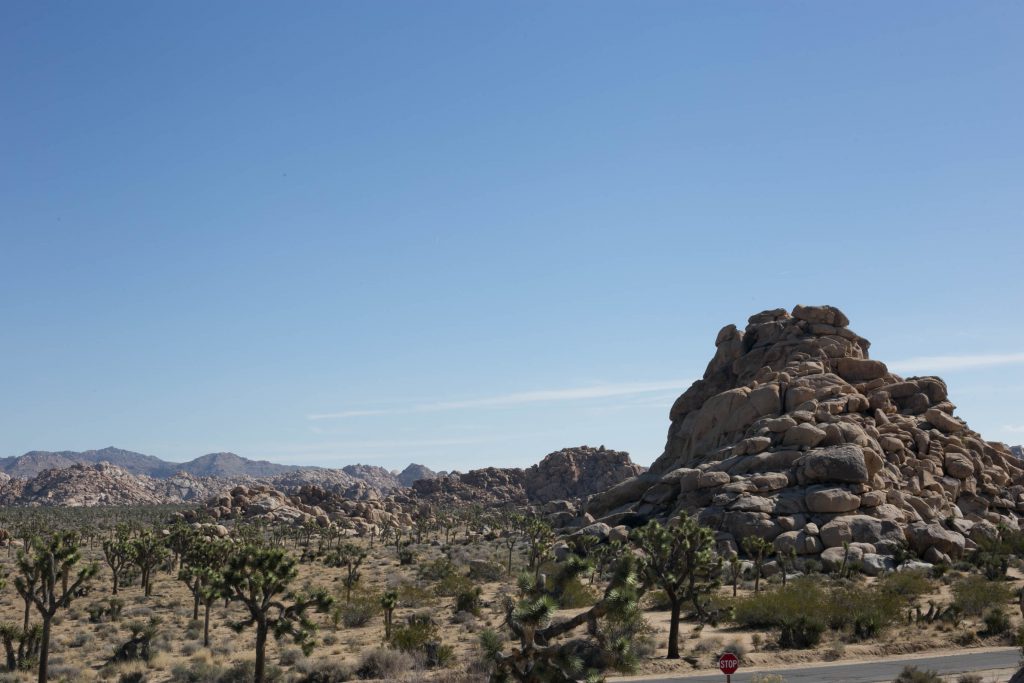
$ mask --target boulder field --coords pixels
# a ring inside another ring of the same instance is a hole
[[[885,363],[868,357],[869,342],[849,329],[849,319],[832,306],[797,306],[791,311],[776,309],[752,315],[743,331],[730,324],[717,333],[715,354],[703,375],[673,403],[665,451],[647,471],[589,499],[587,512],[607,525],[638,524],[647,519],[670,519],[684,510],[715,530],[721,551],[740,549],[743,537],[760,536],[773,542],[776,549],[830,565],[841,561],[846,553],[869,571],[893,566],[892,557],[907,547],[929,563],[956,559],[983,539],[997,536],[1000,525],[1016,530],[1024,513],[1024,469],[1007,445],[986,441],[957,417],[945,383],[938,377],[901,377],[889,371]]]

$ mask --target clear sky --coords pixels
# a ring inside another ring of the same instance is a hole
[[[0,5],[0,453],[118,446],[180,461],[221,449],[282,462],[338,466],[360,462],[398,468],[413,460],[440,470],[533,463],[552,450],[585,443],[623,449],[647,465],[662,452],[671,401],[704,371],[718,328],[767,308],[827,302],[844,309],[877,357],[910,374],[942,374],[962,415],[990,440],[1024,442],[1024,186],[1024,4],[1017,2],[309,2],[5,2]]]

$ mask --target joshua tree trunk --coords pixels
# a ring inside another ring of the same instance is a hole
[[[678,646],[679,625],[682,600],[676,597],[671,597],[671,615],[667,659],[676,659],[680,658]]]
[[[51,617],[44,615],[42,622],[42,633],[40,645],[38,680],[39,683],[47,683],[48,677],[48,653],[50,641],[50,637]]]
[[[211,602],[207,602],[205,605],[204,616],[204,647],[209,647],[209,626],[210,620]]]
[[[255,683],[264,683],[265,658],[265,654],[268,631],[268,625],[264,620],[257,623],[256,640],[255,674],[254,679]]]

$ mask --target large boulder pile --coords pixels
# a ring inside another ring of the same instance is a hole
[[[247,519],[257,518],[269,523],[299,526],[313,524],[322,528],[332,527],[349,530],[358,534],[366,534],[387,524],[408,528],[413,522],[410,512],[414,507],[413,501],[401,495],[393,495],[380,499],[355,500],[344,497],[342,493],[312,484],[303,485],[290,494],[266,484],[237,485],[228,492],[211,498],[202,509],[185,511],[181,516],[187,521],[192,522],[207,518],[218,520]]]
[[[781,308],[752,315],[744,331],[731,324],[717,333],[716,352],[705,373],[672,406],[666,448],[648,472],[619,484],[589,501],[588,512],[611,525],[654,518],[668,519],[682,511],[697,514],[701,522],[715,529],[722,549],[735,549],[751,534],[773,541],[776,548],[819,559],[826,565],[844,552],[844,543],[865,566],[881,566],[904,545],[930,562],[954,559],[1004,525],[1015,530],[1024,508],[1024,468],[1005,444],[987,442],[956,416],[944,382],[936,377],[900,377],[868,355],[869,342],[849,329],[847,316],[831,306],[798,306],[789,312]]]
[[[162,482],[143,476],[135,476],[122,468],[106,463],[91,465],[77,463],[65,468],[44,470],[29,480],[15,479],[7,481],[0,492],[0,502],[5,505],[52,506],[81,507],[136,505],[152,505],[170,502],[182,502],[179,497],[169,494]]]
[[[413,494],[417,499],[437,504],[451,504],[478,503],[487,505],[498,503],[527,504],[523,470],[516,468],[500,468],[488,467],[463,473],[457,472],[431,479],[422,479],[414,481],[411,488]]]
[[[412,463],[397,475],[397,479],[402,486],[407,487],[412,486],[414,482],[423,479],[432,479],[437,477],[438,473],[423,465]]]
[[[595,448],[584,445],[576,448],[568,448],[548,454],[541,462],[526,469],[524,475],[524,484],[529,501],[536,503],[542,503],[569,498],[585,498],[595,493],[607,490],[625,480],[638,475],[645,471],[643,467],[632,463],[628,453],[607,449],[603,446]]]

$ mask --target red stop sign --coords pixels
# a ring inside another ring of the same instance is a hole
[[[722,674],[730,675],[736,672],[739,666],[739,661],[736,655],[732,653],[726,653],[721,655],[718,661],[718,665]]]

